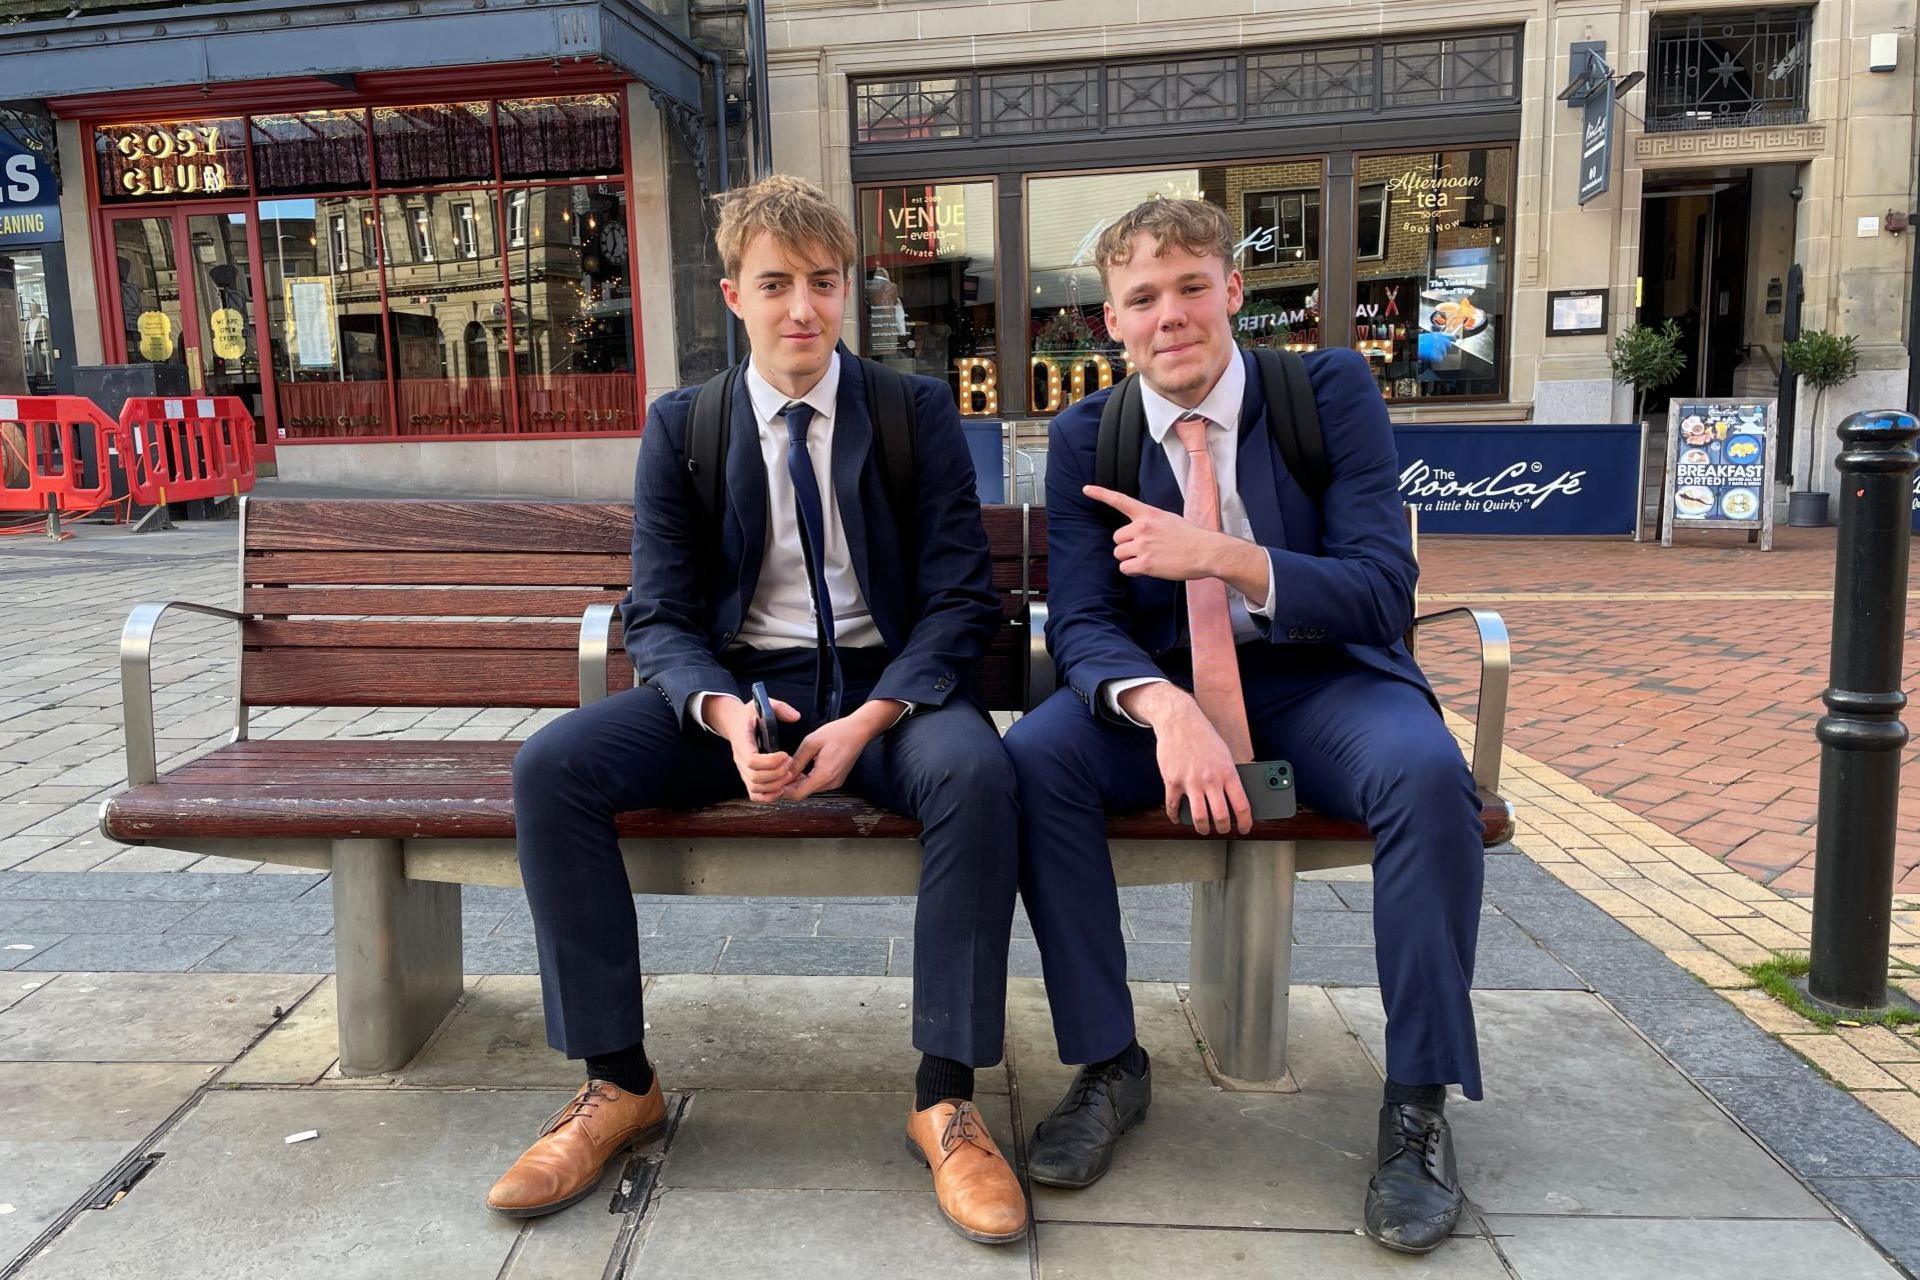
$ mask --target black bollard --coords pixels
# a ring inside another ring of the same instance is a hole
[[[1887,1005],[1887,969],[1901,752],[1909,736],[1899,717],[1907,701],[1901,687],[1911,520],[1911,484],[1920,419],[1901,411],[1850,414],[1841,424],[1839,525],[1827,714],[1817,723],[1821,760],[1809,992],[1815,1000],[1840,1010],[1872,1010]]]

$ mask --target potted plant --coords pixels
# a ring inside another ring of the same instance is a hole
[[[1797,528],[1828,525],[1828,494],[1810,488],[1818,458],[1813,443],[1821,436],[1824,395],[1829,388],[1843,384],[1855,375],[1860,360],[1855,335],[1838,336],[1822,330],[1811,330],[1784,345],[1784,361],[1791,372],[1815,390],[1814,403],[1808,431],[1804,432],[1804,462],[1794,472],[1808,488],[1790,493],[1788,524]]]
[[[1682,334],[1675,320],[1668,319],[1657,328],[1637,323],[1626,328],[1616,337],[1609,358],[1614,381],[1633,387],[1635,421],[1645,425],[1644,408],[1645,398],[1652,391],[1672,381],[1686,366],[1686,356],[1682,348]]]

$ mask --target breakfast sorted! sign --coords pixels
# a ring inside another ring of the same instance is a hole
[[[1776,432],[1774,402],[1688,400],[1670,401],[1662,546],[1671,546],[1676,528],[1708,528],[1757,531],[1761,550],[1770,550],[1773,520],[1773,486],[1771,479]]]

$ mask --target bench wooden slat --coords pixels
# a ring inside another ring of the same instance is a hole
[[[481,503],[420,499],[275,501],[250,504],[247,543],[251,550],[404,551],[461,551],[482,547],[497,553],[609,554],[625,556],[632,545],[632,508],[626,504],[492,501]]]
[[[474,649],[465,650],[278,648],[248,652],[243,663],[242,700],[256,706],[531,707],[570,707],[578,705],[578,666],[572,650]],[[609,662],[609,691],[631,686],[632,674]]]
[[[242,644],[251,647],[411,650],[467,649],[562,650],[576,663],[580,628],[578,622],[516,621],[466,622],[438,621],[298,621],[270,620],[242,623]],[[415,661],[433,662],[437,659],[428,655]]]
[[[486,586],[589,586],[624,589],[630,579],[628,554],[418,553],[262,551],[248,553],[243,569],[246,584],[265,586],[312,584],[381,586],[404,585]]]
[[[108,811],[107,832],[116,838],[150,840],[189,835],[267,838],[412,837],[512,838],[513,830],[510,764],[519,742],[306,742],[275,739],[224,746],[153,783],[118,796]],[[739,800],[696,811],[646,810],[621,815],[618,827],[626,837],[682,838],[916,837],[919,824],[841,793],[764,807]],[[1290,820],[1257,824],[1253,838],[1301,840],[1365,840],[1364,826],[1306,811]],[[1154,811],[1108,818],[1108,835],[1120,839],[1208,839]],[[1483,837],[1489,845],[1511,838],[1511,822],[1503,801],[1483,799]]]
[[[523,617],[578,620],[583,611],[592,604],[618,604],[624,596],[624,588],[498,589],[454,588],[426,591],[415,588],[345,588],[253,587],[246,590],[241,608],[246,613],[283,617],[291,615],[347,617],[364,616]]]

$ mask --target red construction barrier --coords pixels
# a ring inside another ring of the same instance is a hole
[[[98,510],[112,500],[112,482],[109,467],[109,442],[118,436],[121,428],[85,396],[0,396],[0,511],[48,512],[50,499],[61,514]]]
[[[130,493],[138,504],[148,506],[241,494],[251,491],[255,480],[254,421],[238,397],[138,397],[127,399],[120,416],[118,446]]]

